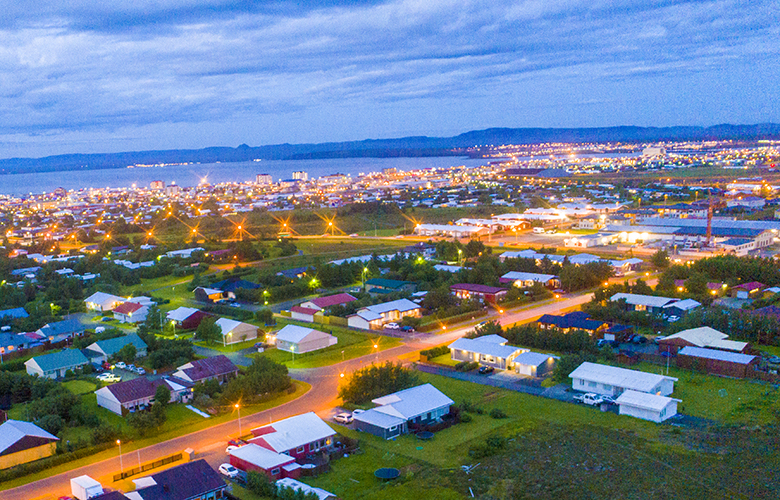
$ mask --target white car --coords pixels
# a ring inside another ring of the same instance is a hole
[[[121,361],[115,364],[116,368],[124,369],[128,367],[127,366],[125,362]]]
[[[384,324],[384,328],[389,329],[400,329],[400,325],[397,323],[393,322],[385,325]]]
[[[234,450],[239,448],[239,446],[233,445],[229,445],[228,447],[227,445],[226,452],[227,454],[231,454],[229,453]]]
[[[234,478],[239,475],[239,471],[235,467],[227,463],[225,463],[219,466],[219,473],[229,478]]]
[[[352,413],[353,417],[355,416],[353,415],[358,415],[364,413],[365,411],[366,410],[358,409],[354,409]]]
[[[138,375],[142,375],[146,374],[146,372],[145,368],[141,367],[136,367],[135,371]]]
[[[105,373],[98,375],[96,378],[102,382],[112,383],[121,381],[121,377],[112,373]]]
[[[352,415],[349,413],[341,413],[336,415],[332,418],[338,423],[342,423],[340,424],[348,425],[352,423],[353,419]]]

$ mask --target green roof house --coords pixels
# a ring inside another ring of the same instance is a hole
[[[87,349],[94,352],[99,355],[101,361],[106,361],[113,356],[128,344],[132,344],[136,349],[136,357],[145,357],[147,354],[147,345],[137,334],[131,334],[114,338],[95,342],[87,346]]]
[[[67,370],[74,370],[82,367],[90,363],[86,356],[80,351],[75,349],[67,349],[59,352],[34,357],[25,362],[26,370],[29,375],[35,375],[54,379],[64,377]]]

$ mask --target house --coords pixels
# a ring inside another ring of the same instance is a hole
[[[62,351],[34,357],[25,362],[26,370],[29,375],[51,378],[54,379],[64,377],[69,369],[74,371],[83,367],[90,363],[89,359],[80,351],[76,349],[66,349]]]
[[[149,307],[140,303],[127,301],[117,306],[113,310],[114,317],[123,323],[139,323],[145,321],[149,311]]]
[[[515,372],[519,374],[526,375],[532,377],[542,377],[549,374],[553,371],[556,362],[559,358],[555,356],[530,351],[526,351],[517,355],[514,359],[513,363]]]
[[[695,370],[706,371],[707,373],[739,378],[749,377],[756,368],[760,360],[759,356],[745,354],[698,347],[687,346],[678,351],[677,364],[680,367]]]
[[[236,299],[236,291],[240,289],[253,290],[261,288],[259,284],[237,278],[230,278],[210,285],[210,288],[220,290],[225,294],[227,294],[228,299]]]
[[[592,335],[596,333],[607,329],[609,325],[602,321],[592,320],[588,314],[581,311],[575,311],[561,316],[548,314],[542,315],[536,322],[541,329],[557,328],[566,333],[575,330],[581,330],[587,332]]]
[[[173,373],[173,377],[181,379],[187,382],[198,383],[213,379],[217,380],[220,384],[236,376],[238,372],[238,368],[224,355],[219,355],[215,356],[194,360],[178,367],[176,372]]]
[[[365,307],[358,310],[355,314],[348,317],[348,326],[367,330],[372,329],[381,329],[385,323],[398,321],[407,316],[414,317],[420,317],[422,309],[419,305],[407,299],[397,300]]]
[[[289,278],[290,280],[303,278],[307,273],[309,268],[307,267],[301,267],[280,271],[276,273],[276,276],[283,276]]]
[[[0,354],[6,354],[10,352],[27,349],[33,345],[40,345],[40,342],[36,341],[32,336],[33,334],[22,334],[0,333]]]
[[[268,425],[252,429],[253,438],[248,441],[279,454],[286,454],[298,460],[304,459],[308,455],[330,447],[333,443],[333,438],[337,433],[312,411],[281,420]]]
[[[616,293],[608,300],[615,302],[625,301],[626,305],[629,310],[640,311],[647,311],[653,314],[660,314],[664,312],[664,307],[680,300],[675,298],[662,297],[627,293]]]
[[[324,310],[335,305],[342,305],[357,300],[355,297],[347,293],[340,293],[338,294],[315,298],[300,304],[300,307],[311,309],[318,311]]]
[[[283,453],[277,453],[269,449],[254,443],[250,443],[229,451],[229,457],[230,464],[239,469],[246,472],[255,472],[266,475],[270,481],[275,481],[280,479],[289,477],[294,478],[300,477],[301,469],[300,465],[296,462],[295,458]]]
[[[510,271],[499,278],[499,283],[512,283],[513,286],[520,288],[528,288],[533,286],[537,283],[552,289],[559,288],[561,284],[558,276],[547,274],[530,273],[526,272]]]
[[[716,244],[726,253],[740,256],[747,256],[751,251],[756,249],[756,245],[754,240],[750,238],[729,238]]]
[[[494,287],[477,284],[458,283],[450,286],[451,293],[460,299],[465,300],[477,300],[481,302],[486,302],[495,304],[504,299],[507,292],[506,288]]]
[[[306,495],[316,495],[318,500],[335,500],[337,497],[333,494],[323,489],[310,486],[295,479],[288,477],[287,478],[283,478],[276,481],[276,485],[277,489],[291,489],[297,492],[299,491]]]
[[[106,361],[110,358],[115,355],[123,348],[127,345],[133,345],[136,350],[136,358],[141,358],[147,356],[147,345],[136,333],[95,342],[87,346],[88,350],[98,353],[101,357],[100,362]]]
[[[0,321],[8,319],[23,319],[29,317],[29,315],[26,310],[22,307],[0,310]]]
[[[57,322],[49,323],[40,328],[35,332],[52,342],[59,342],[80,335],[86,330],[86,326],[76,318],[68,318]]]
[[[569,375],[572,380],[572,388],[577,391],[590,392],[611,396],[616,396],[627,390],[656,394],[667,396],[673,392],[676,378],[606,365],[584,362]]]
[[[506,345],[507,339],[497,335],[489,335],[472,339],[463,337],[458,339],[448,346],[451,354],[451,359],[457,361],[476,362],[482,365],[491,366],[498,369],[505,370],[513,369],[513,360],[520,354],[528,351],[527,349]]]
[[[227,293],[217,289],[204,287],[197,287],[194,291],[195,300],[200,302],[213,303],[222,301],[228,299],[228,295]]]
[[[627,275],[640,269],[643,263],[642,259],[636,258],[631,258],[623,260],[609,260],[610,265],[613,269],[616,277]]]
[[[289,352],[300,353],[310,352],[328,347],[337,344],[338,339],[334,336],[314,329],[288,324],[281,329],[274,336],[269,336],[269,340],[275,344],[277,349]]]
[[[706,326],[681,331],[665,337],[657,339],[657,343],[660,351],[675,354],[681,349],[688,346],[716,349],[740,353],[748,353],[750,350],[750,344],[746,342],[727,340],[728,335],[712,328]]]
[[[626,390],[615,401],[618,406],[619,415],[627,415],[642,419],[660,423],[677,414],[677,406],[681,400],[659,395],[631,390]]]
[[[56,451],[56,443],[60,439],[32,423],[9,419],[0,426],[0,471],[11,467],[54,455]]]
[[[96,292],[84,300],[85,303],[88,310],[95,311],[104,312],[113,310],[119,305],[127,301],[127,299],[114,295],[101,292]]]
[[[668,304],[663,307],[663,314],[667,316],[674,316],[681,317],[693,310],[701,306],[701,303],[692,299],[684,299]]]
[[[734,298],[743,299],[754,298],[760,295],[760,291],[767,287],[762,283],[754,281],[735,286],[730,289],[731,296]]]
[[[194,329],[198,327],[200,323],[204,318],[213,316],[212,314],[194,308],[180,307],[179,308],[169,311],[166,315],[167,320],[175,322],[177,326],[183,329]]]
[[[220,327],[221,329],[223,345],[232,344],[242,342],[247,340],[256,339],[258,335],[258,327],[247,323],[241,322],[226,318],[221,318],[216,321],[216,325]]]
[[[124,495],[131,500],[215,500],[227,498],[226,494],[227,486],[221,475],[211,468],[204,459],[197,459],[148,476],[133,480],[135,490]]]
[[[454,401],[428,383],[372,400],[376,407],[354,416],[355,429],[388,439],[409,432],[409,426],[427,425],[440,421],[442,417],[448,414]]]
[[[167,378],[157,379],[152,381],[143,376],[135,379],[120,382],[103,387],[95,391],[98,405],[118,415],[123,416],[130,412],[146,408],[153,403],[156,391],[159,386],[164,385],[170,390],[171,394],[170,402],[189,402],[192,397],[192,384]]]
[[[413,282],[389,279],[381,278],[371,278],[365,282],[367,288],[370,293],[379,294],[383,294],[401,292],[416,292],[416,284]]]

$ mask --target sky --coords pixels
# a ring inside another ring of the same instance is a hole
[[[421,135],[446,136],[492,127],[563,127],[704,125],[780,122],[780,8],[775,0],[672,1],[598,0],[527,0],[523,1],[417,0],[380,1],[108,0],[34,1],[0,0],[0,158],[100,152],[341,141]]]

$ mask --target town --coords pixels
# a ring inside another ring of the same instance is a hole
[[[376,498],[519,498],[528,496],[582,498],[584,481],[592,498],[625,498],[641,487],[657,498],[679,489],[699,498],[771,498],[778,492],[776,437],[780,359],[780,143],[776,141],[502,145],[470,148],[484,166],[311,177],[303,170],[284,180],[259,170],[255,181],[185,186],[156,181],[147,186],[75,189],[0,198],[0,497],[7,499],[151,500],[155,499]]]

